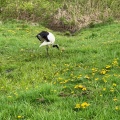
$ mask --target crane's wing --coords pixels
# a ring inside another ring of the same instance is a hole
[[[55,41],[55,36],[51,33],[49,31],[49,35],[47,37],[49,41],[53,44]]]

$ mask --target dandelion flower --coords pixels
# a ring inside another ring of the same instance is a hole
[[[104,95],[100,94],[100,98],[101,97]]]
[[[71,73],[70,76],[73,76],[73,73]]]
[[[83,102],[81,105],[82,108],[85,108],[89,106],[91,104],[86,103],[88,102]]]
[[[73,87],[75,88],[75,89],[79,87],[79,85],[77,85]]]
[[[63,80],[63,78],[59,77],[58,80]]]
[[[26,87],[26,90],[28,90],[28,87]]]
[[[103,80],[106,84],[107,80],[103,78]]]
[[[112,67],[110,65],[106,65],[106,69],[110,69]]]
[[[93,77],[95,74],[96,73],[92,73]]]
[[[53,84],[56,84],[56,82],[53,82]]]
[[[74,91],[71,91],[71,94],[74,94]]]
[[[79,88],[81,89],[86,88],[82,85],[77,85],[75,86],[73,87],[75,88]]]
[[[86,88],[84,87],[81,89],[84,91],[86,91]]]
[[[103,91],[106,91],[106,88],[103,88]]]
[[[17,116],[18,119],[22,118],[22,116],[18,115],[20,116]]]
[[[114,92],[114,88],[112,88],[111,87],[110,92]]]
[[[119,110],[119,107],[117,106],[115,106],[115,110]]]
[[[85,77],[86,79],[90,79],[90,78],[87,74]]]
[[[113,98],[113,101],[117,101],[117,98]]]
[[[116,87],[118,85],[115,83],[113,83],[113,86]]]
[[[77,86],[82,89],[83,88],[85,88],[81,85]]]
[[[97,72],[97,68],[92,68],[92,72],[94,73]]]
[[[22,51],[24,51],[24,49],[19,50]]]
[[[80,108],[81,107],[80,104],[76,104],[75,108]]]
[[[118,66],[118,62],[117,59],[114,59],[114,61],[112,63],[113,66]]]
[[[98,79],[100,78],[95,78],[96,81],[100,80]]]
[[[105,75],[107,71],[104,69],[103,69],[99,72],[103,75]]]
[[[76,78],[80,79],[82,75],[80,75]]]

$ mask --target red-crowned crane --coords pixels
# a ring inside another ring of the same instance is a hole
[[[55,37],[51,32],[43,31],[39,33],[35,36],[41,41],[42,44],[38,47],[46,46],[47,54],[48,56],[48,49],[49,45],[52,45],[52,47],[57,47],[55,48],[59,49],[59,46],[57,44],[53,44],[55,43]]]

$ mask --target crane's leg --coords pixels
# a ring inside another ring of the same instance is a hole
[[[48,50],[49,46],[48,45],[46,46],[47,56],[49,56]]]

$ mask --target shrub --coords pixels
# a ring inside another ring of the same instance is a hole
[[[1,0],[0,9],[0,14],[1,12],[0,18],[5,20],[8,19],[15,19],[24,20],[28,21],[37,22],[44,25],[56,30],[62,30],[73,32],[77,31],[84,27],[91,26],[93,27],[95,23],[109,22],[115,19],[120,19],[120,13],[119,0],[114,0],[116,1],[110,0],[33,0],[16,0],[18,1],[12,0],[8,0],[10,1],[5,0]]]

